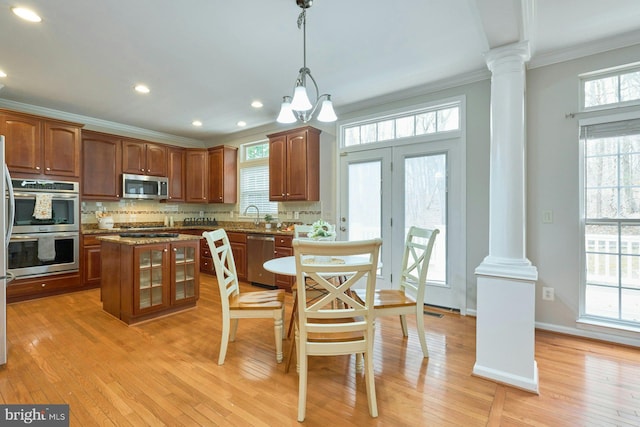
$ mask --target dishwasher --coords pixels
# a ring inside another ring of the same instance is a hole
[[[275,241],[274,236],[270,235],[249,234],[247,237],[247,280],[254,285],[258,286],[271,288],[275,289],[275,274],[264,269],[263,263],[274,258],[275,250]]]

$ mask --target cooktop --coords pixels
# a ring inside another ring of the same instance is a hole
[[[120,238],[121,237],[134,238],[149,238],[170,237],[178,237],[180,233],[142,233],[126,232],[124,233],[119,233]]]

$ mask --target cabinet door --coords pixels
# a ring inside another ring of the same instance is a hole
[[[123,140],[122,143],[122,169],[123,173],[126,173],[142,175],[146,174],[145,143],[137,141]]]
[[[83,161],[82,168],[82,178],[83,182],[82,189],[82,197],[88,199],[111,200],[120,198],[121,178],[121,140],[115,137],[98,133],[82,131],[82,157]]]
[[[165,146],[153,144],[146,144],[146,169],[145,173],[148,175],[157,176],[167,176],[167,150]]]
[[[100,285],[101,279],[101,245],[93,245],[83,247],[83,256],[82,260],[83,266],[83,283],[85,286]]]
[[[286,135],[282,135],[269,140],[269,197],[270,201],[282,201],[286,200],[286,174],[287,170],[286,151]]]
[[[169,244],[158,244],[156,245],[147,245],[137,246],[134,250],[134,285],[133,290],[134,308],[134,315],[138,315],[152,312],[164,309],[170,306],[170,271]]]
[[[286,180],[286,200],[307,200],[307,151],[306,132],[298,132],[287,137],[287,151],[286,169],[287,173]]]
[[[44,127],[44,156],[45,158],[44,173],[48,175],[53,175],[75,177],[79,177],[80,167],[80,128],[76,126],[53,122],[45,122]]]
[[[209,192],[208,199],[209,203],[236,203],[237,199],[237,148],[221,146],[209,149]]]
[[[174,201],[185,201],[185,182],[184,178],[185,170],[185,153],[184,149],[174,148],[168,148],[168,164],[169,196],[169,200]]]
[[[186,195],[185,200],[189,202],[206,203],[208,195],[207,189],[208,183],[208,165],[208,154],[206,150],[192,150],[188,149],[186,152],[186,165],[185,182],[186,186],[185,193]]]
[[[173,243],[171,246],[171,266],[172,270],[171,289],[171,305],[197,301],[199,290],[199,255],[200,257],[198,242]]]
[[[2,121],[0,129],[0,133],[5,136],[5,161],[10,171],[17,173],[42,174],[42,147],[41,143],[42,127],[42,121],[34,117],[6,113],[1,115]]]
[[[230,244],[232,252],[233,253],[237,276],[239,280],[247,280],[247,249],[246,244],[242,243],[235,243],[231,242]]]
[[[292,284],[295,278],[291,276],[275,274],[275,284],[278,288],[283,289],[287,291],[291,291]],[[293,255],[293,249],[286,247],[281,247],[275,246],[275,258],[291,256]]]

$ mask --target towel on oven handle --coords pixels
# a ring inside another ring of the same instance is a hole
[[[56,258],[55,243],[55,238],[47,236],[42,236],[38,238],[38,259],[43,262],[50,261],[54,260]]]
[[[36,196],[34,209],[33,216],[36,219],[52,219],[52,194],[37,194]]]

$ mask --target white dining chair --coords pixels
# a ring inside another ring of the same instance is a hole
[[[424,317],[424,300],[429,264],[436,237],[439,233],[439,229],[429,229],[412,226],[407,233],[399,281],[399,289],[375,289],[374,312],[376,317],[394,315],[399,315],[403,336],[408,337],[406,315],[415,315],[418,335],[424,358],[429,357],[425,334]],[[367,291],[360,289],[355,292],[361,299],[365,300]]]
[[[369,412],[372,417],[378,416],[373,365],[374,315],[373,310],[373,301],[379,252],[382,241],[377,239],[363,241],[343,242],[318,242],[306,240],[293,240],[293,246],[296,265],[297,283],[304,283],[306,277],[313,279],[318,287],[322,288],[323,294],[316,298],[308,298],[306,286],[299,286],[297,291],[298,309],[295,324],[295,337],[299,375],[298,421],[304,421],[306,413],[308,356],[356,355],[356,372],[364,372]],[[352,287],[364,283],[370,297],[361,302],[352,292]],[[345,256],[361,255],[357,261],[344,263]],[[317,257],[329,257],[329,262],[316,262]],[[358,365],[358,360],[365,362],[362,370]],[[335,280],[336,277],[343,277],[342,281]]]
[[[282,344],[283,334],[284,302],[284,290],[274,290],[240,293],[235,264],[231,247],[226,231],[222,228],[213,231],[203,232],[202,236],[207,240],[213,259],[221,299],[222,313],[222,332],[218,362],[219,366],[224,363],[229,341],[235,341],[238,319],[245,318],[272,318],[274,322],[274,328],[276,351],[276,363],[281,363],[283,359]]]

